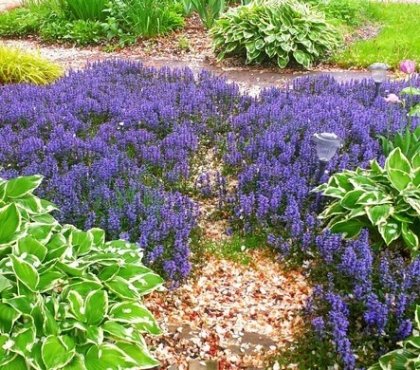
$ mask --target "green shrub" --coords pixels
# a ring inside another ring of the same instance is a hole
[[[274,60],[281,69],[294,62],[307,68],[316,62],[327,57],[336,47],[340,40],[337,32],[325,19],[320,13],[314,11],[306,5],[293,1],[283,1],[279,0],[262,3],[252,3],[246,6],[242,6],[232,9],[218,20],[210,32],[213,38],[213,48],[218,54],[219,60],[231,55],[246,57],[247,63],[261,63]]]
[[[196,10],[204,26],[208,29],[212,27],[215,21],[220,15],[224,11],[225,5],[225,0],[188,0],[191,4],[189,7],[184,4],[184,9],[191,8],[192,10]]]
[[[105,11],[107,7],[108,0],[60,0],[61,8],[68,13],[71,18],[78,20],[105,21],[106,15]]]
[[[165,34],[184,25],[182,4],[176,1],[166,0],[161,1],[155,0],[92,0],[88,1],[76,0],[31,0],[27,3],[27,7],[9,12],[0,15],[0,36],[19,36],[31,34],[39,34],[42,40],[50,42],[57,41],[74,43],[80,45],[108,43],[118,42],[121,46],[135,42],[138,37],[148,37]]]
[[[61,68],[57,65],[49,62],[38,56],[23,52],[19,50],[5,47],[0,47],[0,84],[13,83],[27,83],[44,84],[52,82],[61,76],[63,72]]]
[[[162,279],[140,263],[142,257],[137,246],[121,240],[105,242],[105,232],[100,229],[92,229],[86,232],[69,225],[61,226],[49,213],[56,208],[52,204],[33,195],[42,180],[40,176],[19,177],[10,181],[0,180],[0,368],[5,370],[20,369],[84,369],[88,370],[109,369],[150,368],[159,364],[150,354],[143,338],[142,333],[159,334],[160,330],[153,316],[142,304],[142,297],[162,284]]]
[[[405,156],[411,160],[420,150],[420,125],[415,130],[411,131],[407,128],[404,133],[398,133],[389,138],[382,136],[379,137],[381,144],[382,150],[387,157],[394,149],[398,147]]]
[[[384,355],[379,359],[378,363],[370,367],[368,370],[386,370],[403,369],[412,370],[420,369],[420,306],[417,306],[415,316],[415,331],[412,336],[403,341],[402,347],[404,348],[395,350]]]
[[[363,170],[359,168],[354,171],[346,171],[333,175],[329,180],[327,184],[323,184],[315,190],[335,199],[321,214],[319,218],[329,220],[328,226],[332,232],[341,233],[347,238],[357,237],[363,228],[368,228],[380,235],[378,239],[379,243],[389,245],[395,241],[402,241],[409,249],[412,256],[419,255],[420,207],[420,151],[415,154],[411,160],[406,158],[398,146],[388,155],[384,168],[379,165],[376,160],[371,161],[370,169]]]
[[[304,3],[307,3],[315,7],[316,7],[326,15],[327,19],[337,20],[346,24],[353,26],[360,24],[365,17],[368,12],[368,2],[363,0],[303,0]]]
[[[107,36],[106,28],[98,21],[84,20],[78,20],[70,22],[61,19],[48,23],[46,23],[40,30],[39,34],[44,41],[50,42],[59,41],[75,43],[79,45],[98,44],[104,41]]]
[[[39,29],[40,25],[40,20],[37,15],[32,13],[29,9],[25,8],[18,8],[13,10],[5,12],[0,12],[0,36],[19,36],[33,34],[37,33]]]
[[[182,16],[183,9],[181,4],[173,1],[145,0],[140,1],[136,0],[130,0],[126,9],[125,18],[126,27],[132,34],[145,37],[149,37],[164,34],[176,29],[181,28],[184,24],[184,20]]]

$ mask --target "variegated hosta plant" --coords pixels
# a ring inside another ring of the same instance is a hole
[[[419,255],[420,219],[420,152],[417,152],[409,161],[404,155],[398,146],[388,156],[383,169],[376,160],[371,161],[370,169],[357,169],[353,171],[346,171],[333,175],[326,184],[320,186],[314,190],[320,192],[324,195],[335,199],[321,214],[319,218],[328,220],[328,226],[332,232],[340,233],[349,238],[358,236],[363,228],[369,228],[378,232],[384,242],[388,245],[397,240],[402,241],[410,250],[411,256]]]
[[[52,204],[33,195],[42,179],[38,176],[16,178],[8,181],[0,179],[0,366],[2,370],[51,369],[81,370],[122,369],[144,369],[153,367],[158,364],[149,352],[142,335],[146,333],[157,335],[160,330],[153,316],[142,303],[142,297],[162,285],[163,279],[141,264],[142,256],[137,246],[122,240],[106,241],[104,231],[100,229],[92,229],[85,232],[69,225],[61,226],[49,213],[55,209]]]
[[[378,363],[370,367],[368,370],[387,370],[402,369],[413,370],[420,369],[420,306],[417,306],[415,316],[415,328],[412,336],[408,337],[402,344],[403,348],[392,351],[384,355],[379,359]]]

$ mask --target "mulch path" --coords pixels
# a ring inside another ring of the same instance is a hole
[[[206,264],[197,270],[195,276],[175,291],[157,292],[146,298],[146,304],[156,316],[164,331],[164,335],[153,339],[148,339],[154,353],[162,363],[162,368],[186,370],[192,359],[217,360],[220,370],[251,368],[267,368],[269,359],[298,335],[302,326],[302,319],[299,315],[311,291],[303,274],[298,271],[286,271],[268,252],[258,251],[249,251],[252,265],[244,265],[210,256],[206,260]]]

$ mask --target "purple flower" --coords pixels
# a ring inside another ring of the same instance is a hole
[[[400,62],[400,69],[403,73],[410,74],[414,73],[416,70],[416,65],[415,61],[411,60],[404,60]]]

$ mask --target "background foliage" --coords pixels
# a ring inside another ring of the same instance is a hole
[[[222,59],[228,56],[237,56],[246,58],[247,63],[261,63],[270,61],[276,63],[281,69],[291,64],[297,64],[307,68],[314,63],[326,58],[339,44],[338,32],[327,22],[322,14],[299,2],[290,0],[291,1],[274,1],[254,2],[248,5],[231,9],[217,21],[211,32],[214,50],[218,53],[218,59]]]
[[[23,83],[46,84],[52,82],[61,76],[63,72],[60,66],[54,64],[38,56],[27,53],[20,50],[0,46],[0,84],[15,83]]]

